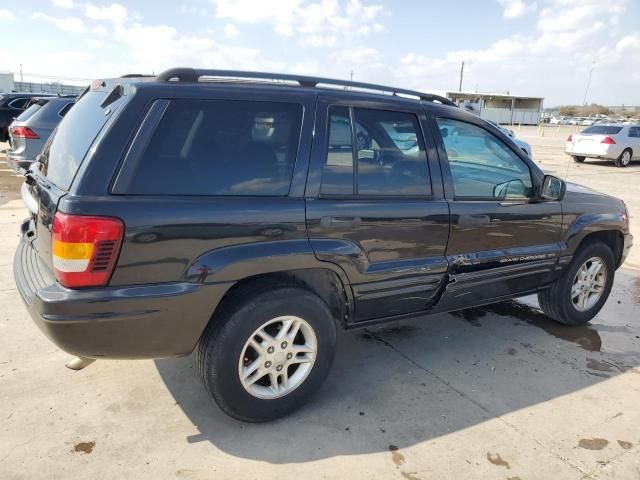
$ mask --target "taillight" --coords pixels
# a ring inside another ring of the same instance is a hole
[[[611,145],[616,144],[615,140],[610,137],[606,137],[599,143]]]
[[[119,253],[124,231],[124,225],[122,221],[116,218],[95,216],[73,215],[57,212],[54,217],[52,232],[52,258],[55,276],[62,285],[72,288],[99,286],[103,286],[108,283]]]
[[[10,128],[10,134],[17,137],[28,139],[38,139],[39,137],[31,128],[23,126],[16,126]]]
[[[572,135],[570,134],[566,141],[569,142],[573,141],[572,140]]]

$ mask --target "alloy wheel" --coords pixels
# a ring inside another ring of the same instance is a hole
[[[580,267],[576,273],[572,284],[571,293],[572,304],[577,311],[584,312],[590,310],[600,299],[604,290],[607,272],[603,260],[598,257],[591,257]]]
[[[621,161],[622,165],[627,166],[630,162],[631,158],[631,154],[628,150],[624,152],[623,152],[621,157]]]
[[[247,392],[255,397],[263,399],[274,399],[287,395],[303,383],[313,368],[317,353],[317,340],[314,330],[308,322],[298,316],[280,316],[266,322],[252,333],[243,348],[239,361],[238,372],[241,383]]]

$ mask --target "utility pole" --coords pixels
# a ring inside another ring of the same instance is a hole
[[[583,102],[583,108],[586,108],[587,100],[588,89],[589,89],[591,79],[595,63],[593,60],[592,65],[589,73],[588,80],[586,85],[585,92]]]
[[[20,65],[20,81],[22,84],[23,80],[23,68],[21,63]]]
[[[460,74],[459,87],[459,92],[463,91],[462,90],[462,84],[464,68],[464,61],[462,61],[461,66]]]

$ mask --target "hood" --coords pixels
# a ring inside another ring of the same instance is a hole
[[[586,211],[589,205],[609,206],[613,209],[612,212],[618,212],[620,208],[624,209],[624,202],[617,198],[597,191],[588,187],[578,184],[570,182],[566,182],[566,192],[563,203],[574,203],[577,205],[583,204]]]

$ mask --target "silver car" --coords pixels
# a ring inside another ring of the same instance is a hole
[[[10,148],[6,153],[8,166],[17,171],[27,170],[36,157],[41,151],[52,132],[75,102],[75,97],[45,97],[34,99],[29,107],[9,125],[9,136]]]
[[[640,125],[636,124],[627,125],[618,123],[597,123],[583,130],[579,133],[569,135],[565,147],[565,152],[572,157],[575,162],[581,163],[587,158],[595,158],[613,161],[617,167],[627,167],[631,161],[640,159]]]
[[[489,120],[489,122],[498,128],[504,133],[509,136],[514,143],[528,156],[532,159],[532,153],[531,148],[529,143],[516,137],[514,131],[510,129],[504,127],[494,122]]]

